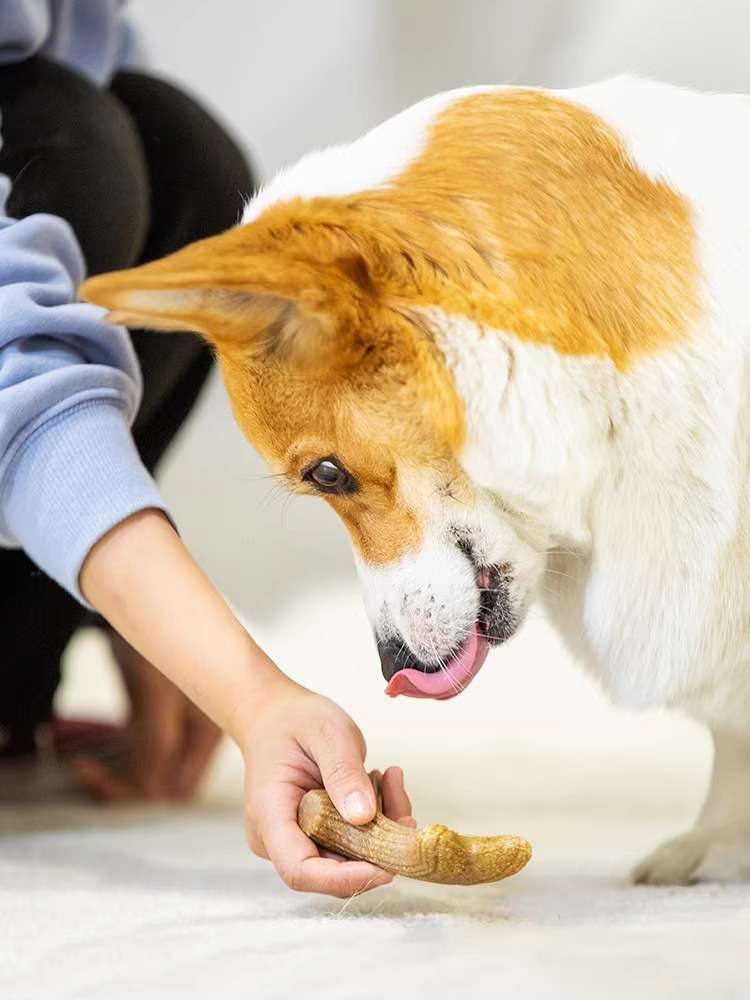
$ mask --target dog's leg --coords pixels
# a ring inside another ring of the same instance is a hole
[[[711,729],[715,749],[712,778],[707,797],[694,829],[663,844],[640,864],[633,873],[634,882],[661,885],[680,885],[702,880],[727,882],[750,880],[750,724],[747,733],[739,735],[718,729]]]

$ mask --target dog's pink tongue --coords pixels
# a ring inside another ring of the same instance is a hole
[[[418,698],[428,698],[443,700],[454,697],[466,687],[477,673],[485,660],[489,647],[486,639],[477,633],[473,633],[457,656],[442,669],[433,673],[427,673],[411,668],[402,669],[393,676],[386,687],[386,694],[392,697],[402,695]]]

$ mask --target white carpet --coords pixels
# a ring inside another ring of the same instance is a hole
[[[297,677],[339,697],[368,735],[372,764],[403,763],[420,820],[445,822],[466,833],[523,833],[534,844],[535,856],[525,873],[502,884],[474,889],[437,887],[403,881],[346,903],[296,895],[283,888],[271,868],[245,849],[239,811],[241,768],[235,752],[225,747],[203,802],[184,811],[104,811],[71,803],[8,810],[0,818],[0,995],[10,1000],[229,997],[377,998],[386,996],[559,998],[743,998],[750,996],[750,888],[705,885],[686,889],[633,888],[626,873],[644,852],[690,823],[705,786],[708,757],[705,736],[677,717],[616,713],[567,662],[542,623],[532,623],[524,636],[494,655],[470,691],[450,705],[384,699],[366,627],[350,585],[340,585],[290,610],[285,631],[254,625],[285,662],[298,664]],[[118,696],[102,663],[101,646],[91,636],[79,645],[64,704],[115,710]],[[318,657],[331,607],[336,607],[350,659],[332,676]]]

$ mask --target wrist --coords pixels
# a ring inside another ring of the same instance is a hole
[[[280,697],[290,681],[273,661],[248,635],[240,682],[234,691],[229,694],[226,705],[226,715],[222,725],[225,731],[241,749],[258,718],[268,705]]]
[[[144,510],[116,527],[96,545],[84,565],[81,580],[83,592],[124,638],[184,692],[207,715],[242,747],[245,735],[263,706],[293,684],[258,646],[196,564],[163,513]]]
[[[270,657],[247,636],[251,648],[245,670],[246,680],[232,695],[228,702],[226,722],[222,727],[244,754],[258,726],[268,713],[305,690],[278,667]]]

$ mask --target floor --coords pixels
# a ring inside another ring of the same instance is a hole
[[[464,833],[523,833],[534,845],[535,855],[526,871],[508,882],[473,889],[438,887],[400,880],[389,887],[346,902],[294,895],[283,887],[269,866],[248,854],[239,820],[241,763],[232,748],[225,746],[201,802],[182,810],[103,810],[74,801],[44,802],[0,812],[0,995],[13,1000],[106,1000],[232,996],[346,999],[392,996],[555,998],[743,998],[750,996],[750,888],[704,885],[681,889],[633,888],[626,872],[647,849],[689,824],[705,787],[708,759],[706,736],[689,722],[661,714],[638,716],[610,709],[599,692],[568,664],[543,622],[532,622],[525,636],[494,656],[468,693],[452,703],[435,705],[383,698],[356,595],[344,585],[290,610],[289,628],[253,626],[287,663],[300,663],[297,675],[339,698],[365,728],[373,764],[404,763],[419,820],[445,822]],[[98,640],[91,634],[80,641],[62,703],[68,708],[116,712],[119,696]],[[328,676],[312,654],[332,599],[342,615],[357,671]]]

